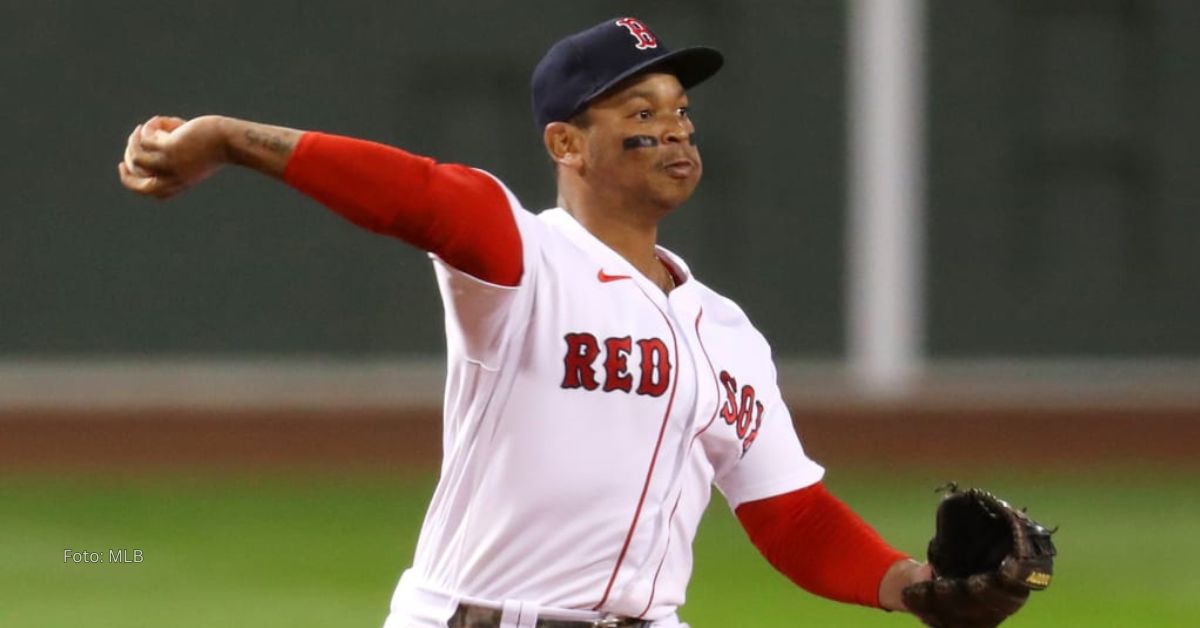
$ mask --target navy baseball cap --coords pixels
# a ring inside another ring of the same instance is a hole
[[[699,46],[672,51],[640,20],[630,17],[611,19],[586,30],[571,35],[555,43],[536,66],[531,80],[533,115],[539,131],[551,122],[568,120],[584,109],[588,103],[625,79],[646,71],[664,71],[675,75],[686,90],[714,75],[724,63],[723,54],[712,48]]]

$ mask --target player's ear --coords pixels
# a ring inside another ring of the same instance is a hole
[[[545,127],[543,138],[546,149],[552,161],[560,166],[577,170],[582,164],[584,141],[583,130],[576,126],[565,122],[552,122]]]

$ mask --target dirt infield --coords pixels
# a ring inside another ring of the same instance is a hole
[[[172,409],[126,411],[36,410],[0,412],[0,467],[8,470],[206,468],[227,469],[278,467],[436,469],[440,456],[440,420],[437,408],[416,409],[276,410],[222,410]],[[1129,464],[1200,465],[1200,407],[1129,409],[1095,408],[1003,408],[848,405],[792,408],[809,454],[826,463],[915,464],[941,462],[992,464],[1015,460]]]

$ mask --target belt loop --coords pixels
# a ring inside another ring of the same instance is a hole
[[[535,628],[540,608],[538,604],[517,600],[505,600],[503,604],[499,628]]]
[[[519,628],[535,628],[540,614],[540,605],[533,602],[522,602],[522,616],[519,624]]]

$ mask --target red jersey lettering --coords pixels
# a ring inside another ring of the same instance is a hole
[[[752,385],[745,385],[739,389],[737,381],[733,376],[726,371],[722,371],[718,377],[724,390],[726,397],[720,410],[721,415],[726,424],[734,427],[738,439],[742,441],[742,455],[744,456],[755,439],[761,426],[765,409],[764,404],[757,400],[756,391]]]
[[[632,340],[630,336],[618,338],[609,338],[605,340],[606,356],[605,362],[606,378],[604,385],[604,392],[619,390],[626,392],[631,392],[633,378],[627,371],[627,359],[632,349]]]
[[[595,390],[598,386],[592,364],[600,353],[596,338],[590,333],[568,333],[565,337],[567,345],[566,355],[564,359],[565,374],[561,387],[569,389],[582,387],[588,390]]]
[[[638,395],[660,396],[667,390],[670,367],[669,356],[666,345],[661,339],[653,338],[637,341],[641,355],[641,376],[637,391]]]

